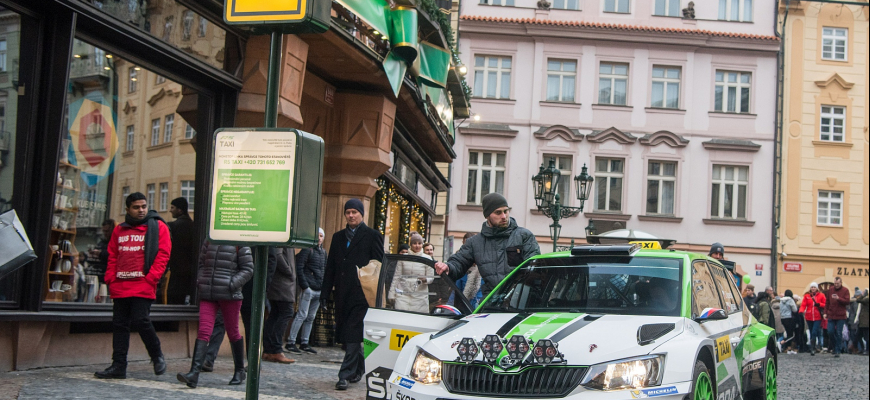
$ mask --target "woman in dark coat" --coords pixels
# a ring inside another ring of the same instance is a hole
[[[178,373],[177,379],[193,389],[197,386],[199,373],[204,361],[218,310],[222,314],[226,331],[230,341],[235,368],[233,377],[229,385],[240,385],[246,377],[244,368],[245,354],[245,345],[239,330],[239,318],[243,295],[241,290],[243,285],[253,277],[253,259],[250,247],[211,244],[205,241],[200,254],[197,283],[200,310],[198,336],[195,342],[193,358],[190,371],[186,374]]]
[[[278,248],[276,270],[267,289],[267,297],[271,306],[269,316],[264,325],[264,350],[262,359],[265,361],[288,364],[296,361],[285,357],[282,350],[283,335],[290,320],[294,315],[294,305],[296,297],[296,269],[294,248]]]

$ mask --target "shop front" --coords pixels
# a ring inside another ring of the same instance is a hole
[[[842,278],[843,284],[853,296],[855,287],[865,290],[870,286],[870,271],[866,259],[838,257],[790,254],[785,258],[779,260],[778,289],[781,293],[786,289],[790,289],[796,294],[800,295],[809,291],[809,286],[813,281],[819,285],[820,290],[825,291],[832,286],[836,277]]]

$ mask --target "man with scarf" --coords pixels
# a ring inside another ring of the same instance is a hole
[[[346,353],[339,371],[339,380],[334,387],[338,390],[347,390],[349,382],[354,383],[361,381],[365,368],[363,345],[364,318],[369,306],[359,280],[358,269],[368,265],[371,260],[383,261],[384,257],[383,238],[379,232],[365,225],[363,219],[365,210],[362,201],[353,197],[344,205],[344,214],[347,224],[346,228],[335,233],[332,238],[327,259],[321,297],[328,300],[334,288],[334,294],[336,329],[336,340],[346,345]]]
[[[102,379],[126,379],[127,356],[131,329],[137,331],[145,346],[153,364],[154,373],[159,376],[165,372],[166,366],[159,340],[154,327],[150,320],[150,308],[156,297],[156,287],[166,268],[171,253],[171,240],[168,226],[155,211],[149,211],[145,195],[139,192],[129,194],[125,201],[126,207],[125,222],[117,226],[112,233],[108,246],[109,257],[105,277],[113,303],[113,344],[112,365],[103,371],[94,372],[96,377]]]

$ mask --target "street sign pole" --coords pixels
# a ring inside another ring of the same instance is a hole
[[[254,249],[255,271],[253,278],[253,285],[251,319],[251,333],[247,333],[250,344],[248,358],[248,375],[246,383],[246,400],[258,400],[260,370],[263,348],[262,344],[266,286],[268,263],[268,245],[256,245]],[[277,30],[271,33],[269,61],[265,106],[265,117],[264,128],[277,128],[277,123],[278,90],[283,52],[282,50],[283,34]]]

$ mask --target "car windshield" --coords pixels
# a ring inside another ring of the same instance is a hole
[[[482,308],[482,312],[541,312],[562,311],[582,313],[663,316],[680,316],[682,292],[680,282],[682,261],[677,259],[642,257],[571,257],[532,260],[524,267],[506,279],[498,289],[494,290]]]

